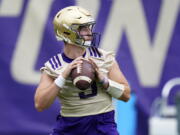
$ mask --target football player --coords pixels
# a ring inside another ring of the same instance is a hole
[[[55,34],[58,40],[62,40],[64,43],[64,48],[62,53],[55,55],[47,61],[41,69],[42,74],[41,77],[40,82],[36,90],[35,97],[35,106],[38,111],[42,111],[50,106],[54,101],[57,96],[60,100],[61,108],[60,113],[57,118],[57,123],[53,130],[51,134],[54,135],[118,135],[118,133],[114,119],[114,108],[112,102],[112,97],[127,102],[130,97],[130,88],[127,81],[125,77],[121,71],[115,59],[114,53],[110,52],[97,48],[100,38],[99,34],[93,32],[93,28],[95,21],[92,16],[87,10],[77,6],[71,6],[63,9],[58,12],[55,16],[53,21]],[[69,76],[72,69],[78,67],[76,66],[81,66],[83,58],[89,60],[93,65],[96,71],[96,80],[92,83],[91,87],[86,90],[80,90],[74,86],[70,77]]]

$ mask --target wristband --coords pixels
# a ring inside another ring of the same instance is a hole
[[[58,78],[56,78],[54,82],[59,88],[63,88],[63,87],[65,83],[65,79],[61,76],[63,75],[59,75]]]
[[[125,85],[121,84],[118,83],[109,79],[109,86],[107,90],[105,91],[108,93],[113,97],[117,99],[121,97],[125,89]]]

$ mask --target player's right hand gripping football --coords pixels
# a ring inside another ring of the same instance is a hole
[[[80,69],[83,62],[82,59],[85,59],[81,56],[79,57],[75,59],[70,63],[68,65],[62,73],[63,78],[66,79],[70,74],[72,69],[76,68],[78,66]]]

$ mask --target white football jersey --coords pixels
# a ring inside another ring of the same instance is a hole
[[[62,116],[71,117],[75,117],[93,115],[108,112],[113,110],[112,97],[107,93],[102,88],[98,82],[94,82],[89,89],[85,90],[80,90],[73,85],[72,80],[68,78],[65,83],[63,89],[59,91],[58,97],[60,100],[61,107],[61,111],[60,112]],[[107,76],[109,70],[112,65],[115,58],[114,57],[114,53],[105,51],[94,47],[89,47],[91,48],[87,48],[85,54],[82,56],[85,58],[91,57],[95,62],[100,69],[100,70],[103,74]],[[51,58],[46,62],[44,67],[41,68],[41,72],[42,70],[55,79],[55,77],[56,79],[71,61],[72,63],[72,59],[68,58],[64,53],[60,53]]]

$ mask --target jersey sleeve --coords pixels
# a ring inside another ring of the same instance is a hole
[[[55,56],[51,58],[44,64],[44,66],[40,68],[40,71],[43,72],[47,73],[47,74],[53,78],[54,78],[58,77],[61,72],[61,69],[62,67],[58,56]]]
[[[56,78],[58,76],[51,67],[50,67],[48,62],[46,62],[43,67],[40,68],[40,71],[43,72],[44,72],[53,78]]]
[[[104,67],[100,69],[104,69],[109,72],[109,71],[115,60],[115,56],[114,52],[110,51],[105,51],[101,49],[98,49],[100,53],[102,56],[101,56],[103,60],[103,62],[102,67]]]

